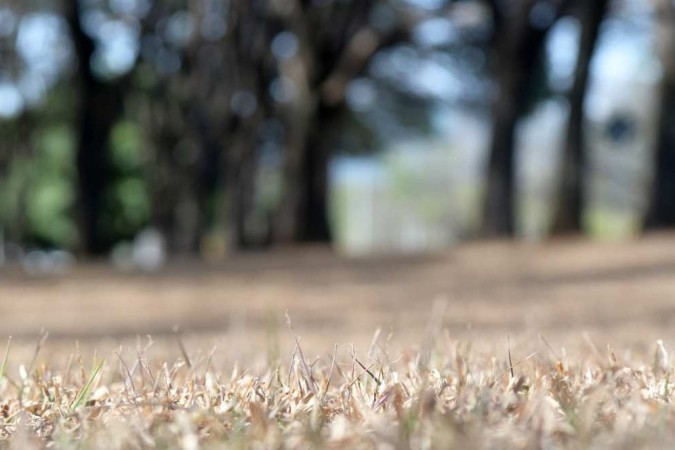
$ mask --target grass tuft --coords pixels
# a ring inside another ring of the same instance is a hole
[[[80,362],[81,375],[69,376],[70,366],[62,371],[41,362],[24,366],[17,361],[22,385],[0,384],[0,438],[21,449],[30,441],[32,448],[334,448],[492,448],[513,449],[536,448],[672,448],[675,443],[675,413],[669,352],[662,341],[657,344],[658,364],[653,364],[652,355],[641,358],[628,354],[618,359],[610,349],[610,364],[597,358],[594,352],[575,358],[552,351],[554,359],[539,351],[519,360],[520,348],[482,353],[465,343],[446,340],[432,341],[421,348],[390,356],[381,346],[372,346],[367,355],[357,359],[355,349],[334,347],[330,353],[310,361],[302,357],[299,339],[295,336],[295,352],[288,365],[275,361],[267,366],[239,365],[224,367],[212,359],[214,351],[187,355],[187,347],[176,352],[177,360],[153,359],[139,343],[137,362],[129,368],[116,349],[118,370],[105,370],[105,359],[96,359],[89,373]],[[9,340],[0,373],[6,380],[10,346]],[[269,360],[264,353],[259,355],[259,361]]]
[[[11,345],[12,338],[10,336],[7,341],[5,352],[3,359],[2,365],[0,367],[0,383],[2,382],[5,377],[8,362]]]
[[[84,386],[80,389],[78,394],[75,398],[70,406],[71,411],[76,410],[82,406],[88,401],[92,385],[96,377],[99,373],[105,362],[105,360],[101,360],[91,371],[87,380]]]

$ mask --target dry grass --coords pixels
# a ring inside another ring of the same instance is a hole
[[[672,405],[675,375],[669,348],[675,344],[675,235],[610,246],[571,242],[532,246],[479,244],[432,258],[348,261],[324,253],[245,257],[218,267],[174,267],[153,276],[121,276],[100,267],[84,266],[64,278],[37,279],[5,276],[0,284],[0,336],[15,336],[6,353],[0,343],[0,448],[359,448],[675,448],[675,414]],[[293,317],[294,331],[284,326],[284,309]],[[176,324],[186,333],[181,339],[171,332]],[[42,326],[53,334],[46,341],[38,331]],[[156,341],[135,338],[150,332]]]
[[[11,373],[2,365],[0,396],[0,438],[15,448],[224,448],[664,448],[675,442],[675,411],[673,407],[673,372],[668,351],[660,341],[655,344],[653,360],[621,359],[611,350],[602,352],[589,343],[588,357],[575,359],[557,355],[542,337],[538,351],[517,360],[509,350],[492,355],[475,352],[468,343],[454,341],[447,331],[431,327],[425,346],[393,356],[387,348],[387,339],[376,333],[371,348],[361,352],[345,347],[313,360],[306,359],[299,339],[290,361],[282,362],[270,353],[267,364],[254,370],[240,366],[214,367],[213,352],[190,354],[179,338],[180,357],[173,361],[154,360],[148,355],[152,342],[126,353],[117,351],[103,359],[84,361],[76,352],[62,371],[37,363],[42,339],[34,358]],[[12,359],[10,345],[5,355]]]

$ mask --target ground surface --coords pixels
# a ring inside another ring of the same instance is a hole
[[[248,448],[473,448],[480,449],[675,448],[675,372],[672,353],[675,341],[675,236],[661,235],[630,243],[604,245],[568,240],[538,246],[497,243],[467,245],[438,256],[347,260],[318,249],[241,257],[215,266],[177,263],[154,275],[123,275],[101,265],[84,265],[61,277],[33,278],[8,270],[0,274],[0,336],[14,336],[0,360],[0,449],[8,438],[13,448]],[[286,326],[285,310],[293,327]]]
[[[609,347],[651,351],[656,338],[675,344],[675,236],[661,235],[621,244],[593,244],[583,241],[564,241],[541,245],[496,243],[468,244],[440,255],[420,257],[341,259],[317,249],[271,254],[249,255],[218,265],[173,264],[158,275],[123,275],[102,266],[79,267],[64,277],[33,278],[9,272],[0,275],[0,336],[13,336],[15,351],[30,351],[43,328],[51,334],[45,349],[72,348],[74,342],[104,352],[149,333],[158,342],[175,347],[173,328],[178,325],[190,346],[228,348],[238,356],[269,350],[269,336],[281,343],[281,352],[291,352],[291,335],[283,319],[286,309],[303,344],[315,352],[330,352],[335,343],[367,350],[373,334],[379,327],[382,339],[390,338],[390,347],[396,350],[423,343],[431,326],[445,328],[452,339],[472,342],[479,349],[505,348],[509,339],[514,348],[540,345],[542,334],[553,348]]]

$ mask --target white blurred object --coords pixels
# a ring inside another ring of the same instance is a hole
[[[25,255],[21,262],[23,268],[26,273],[36,276],[55,275],[61,275],[67,272],[75,263],[75,259],[73,255],[66,251],[62,250],[53,250],[49,251],[43,250],[32,250]]]
[[[151,228],[147,228],[139,233],[134,240],[131,252],[131,258],[135,267],[147,272],[153,272],[158,270],[166,263],[166,249],[164,237],[158,230]]]
[[[20,264],[23,260],[24,256],[24,252],[23,248],[19,245],[15,243],[11,242],[5,242],[3,246],[4,263],[7,265],[16,264]]]
[[[125,272],[130,272],[134,270],[135,266],[132,255],[133,251],[133,247],[131,243],[125,241],[119,243],[114,246],[110,255],[111,262],[116,269]]]
[[[75,257],[70,253],[66,251],[62,250],[54,250],[47,253],[49,258],[50,262],[51,273],[56,274],[63,274],[67,272],[75,263]]]

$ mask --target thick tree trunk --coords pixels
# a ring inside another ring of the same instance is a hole
[[[675,226],[675,80],[664,80],[662,88],[659,125],[659,133],[655,156],[654,179],[651,191],[649,207],[646,217],[645,226],[648,229],[670,228]]]
[[[289,137],[286,142],[283,172],[283,190],[280,202],[274,216],[274,243],[288,244],[300,241],[302,217],[304,213],[304,204],[306,200],[304,189],[306,172],[303,166],[307,158],[306,154],[305,131],[298,126],[290,126],[287,130]],[[307,123],[302,123],[302,128],[306,127]]]
[[[224,120],[219,122],[204,108],[206,101],[197,100],[190,107],[189,123],[191,128],[196,132],[195,140],[198,147],[198,160],[190,175],[193,181],[195,196],[195,202],[197,206],[195,213],[195,226],[188,240],[191,242],[190,251],[195,254],[199,253],[203,238],[216,221],[216,207],[214,203],[215,195],[219,186],[223,182],[224,164],[222,160],[226,141],[230,134],[231,126],[223,126]]]
[[[539,58],[550,24],[544,27],[534,27],[530,20],[531,12],[537,1],[531,0],[523,0],[515,16],[506,23],[495,27],[503,34],[495,39],[497,46],[495,56],[498,60],[496,70],[498,92],[493,111],[494,119],[487,171],[487,181],[483,209],[483,234],[489,236],[514,236],[516,227],[515,174],[515,129],[518,121],[525,111],[527,106],[536,63]]]
[[[654,178],[645,219],[645,228],[650,229],[666,228],[675,226],[675,55],[675,8],[672,3],[666,0],[655,0],[658,38],[660,43],[660,52],[662,64],[664,69],[661,91],[659,127],[654,163]]]
[[[204,140],[201,144],[199,168],[199,177],[197,181],[197,197],[198,207],[197,230],[196,234],[191,238],[192,242],[193,252],[198,253],[201,246],[202,239],[209,229],[215,222],[214,197],[222,177],[220,169],[222,166],[221,158],[222,150],[222,146],[217,140]]]
[[[98,83],[86,83],[83,91],[79,122],[77,153],[77,164],[79,187],[78,203],[80,212],[80,233],[84,250],[90,254],[100,254],[109,249],[110,244],[103,235],[99,221],[102,213],[105,192],[109,176],[107,148],[109,134],[121,112],[121,108],[119,96]]]
[[[176,170],[171,162],[169,152],[175,142],[175,138],[168,133],[167,126],[163,121],[164,117],[159,118],[161,108],[157,105],[151,105],[149,109],[151,117],[146,120],[153,124],[149,146],[153,149],[153,159],[148,175],[152,201],[151,206],[151,225],[161,232],[167,241],[168,251],[173,252],[175,247],[171,238],[175,226],[174,222],[175,194],[172,185],[176,181],[169,176]]]
[[[333,138],[339,115],[339,110],[326,105],[320,105],[315,117],[316,122],[310,131],[310,135],[307,141],[306,158],[303,177],[305,184],[306,201],[300,210],[299,230],[300,240],[304,242],[313,242],[326,243],[331,241],[332,235],[329,220],[328,208],[329,192],[329,166],[331,150],[334,145]]]
[[[226,200],[225,212],[228,247],[234,250],[244,250],[253,248],[258,245],[250,227],[255,209],[256,175],[257,164],[256,153],[256,139],[255,132],[259,124],[259,116],[241,121],[236,119],[232,125],[231,141],[221,163],[222,171],[225,177],[224,181]]]
[[[490,236],[512,236],[515,232],[515,153],[514,148],[515,128],[522,109],[520,104],[523,100],[514,97],[520,94],[511,86],[517,82],[511,78],[515,75],[511,73],[500,74],[500,93],[494,111],[495,121],[493,125],[492,140],[489,157],[483,221],[483,234]],[[514,67],[504,69],[508,71],[520,70]]]
[[[233,232],[234,230],[233,242],[236,249],[241,250],[251,249],[258,245],[250,227],[255,209],[255,195],[256,185],[255,181],[256,167],[256,163],[252,147],[243,156],[236,168],[232,192],[233,210]]]
[[[78,129],[76,162],[78,173],[79,188],[78,193],[78,220],[82,250],[89,254],[100,254],[108,250],[110,244],[102,234],[100,220],[109,174],[107,148],[110,131],[122,113],[123,105],[121,90],[117,84],[106,84],[97,79],[91,70],[90,61],[95,49],[95,44],[82,28],[78,0],[69,0],[67,14],[78,61],[78,80],[80,91],[80,105],[77,125]]]
[[[586,157],[584,149],[584,130],[583,123],[585,102],[590,69],[590,64],[595,48],[600,26],[608,5],[608,0],[585,0],[579,2],[579,17],[582,29],[580,38],[577,65],[575,71],[573,85],[568,95],[570,109],[566,140],[562,161],[560,186],[558,202],[552,225],[553,234],[576,233],[582,230],[582,225],[584,206],[584,177],[586,170]]]
[[[329,223],[328,204],[328,175],[330,154],[333,146],[332,135],[342,105],[334,107],[321,103],[311,115],[307,115],[303,123],[298,123],[296,117],[295,136],[288,143],[293,146],[287,150],[284,184],[285,191],[282,204],[275,220],[275,241],[282,243],[325,243],[330,242],[332,235]]]

